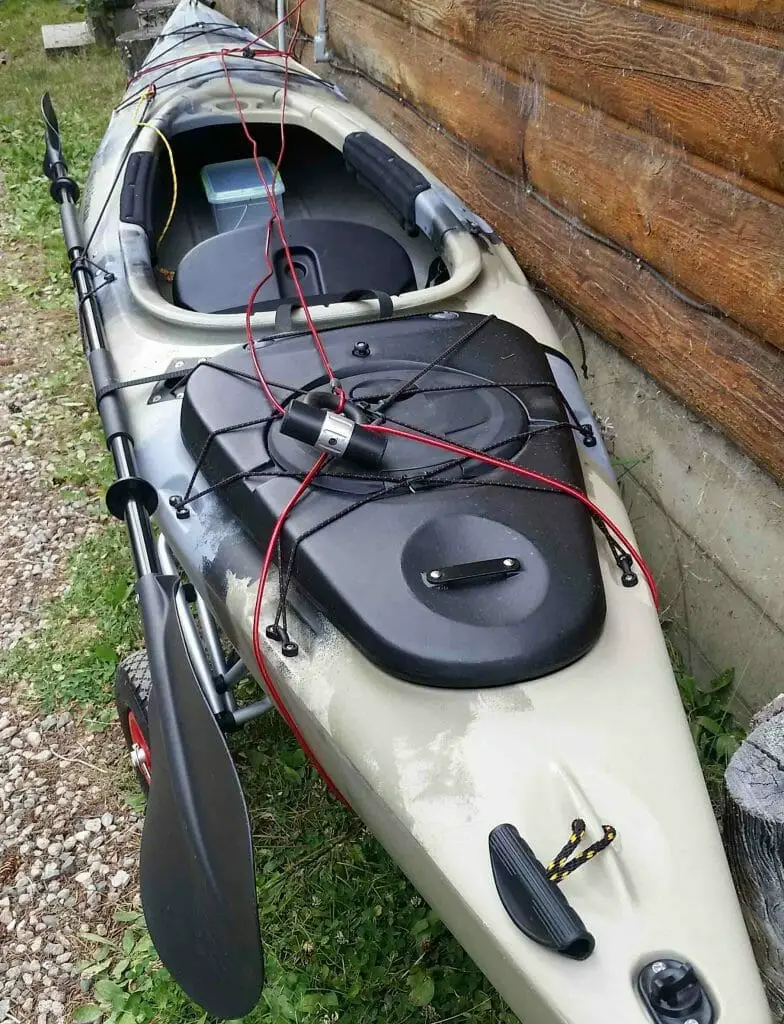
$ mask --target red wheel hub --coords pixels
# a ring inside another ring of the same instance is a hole
[[[148,742],[133,712],[129,712],[128,723],[131,742],[131,760],[134,767],[149,785],[151,778],[151,754]]]

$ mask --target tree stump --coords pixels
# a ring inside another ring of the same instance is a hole
[[[784,715],[782,698],[778,698],[755,718],[756,726],[733,757],[725,774],[726,798],[724,828],[725,845],[747,926],[775,1020],[784,1023]]]
[[[139,29],[163,27],[166,23],[176,7],[176,0],[137,0],[133,6],[138,22]]]
[[[160,35],[160,27],[146,27],[123,33],[117,37],[117,44],[128,78],[134,77],[144,64],[150,51]]]

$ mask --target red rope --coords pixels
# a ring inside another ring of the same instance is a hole
[[[422,443],[461,456],[477,460],[496,468],[507,470],[518,476],[537,481],[577,499],[605,524],[628,551],[640,569],[648,585],[656,608],[659,608],[659,596],[653,575],[642,557],[610,517],[582,491],[558,479],[475,450],[450,442],[402,429],[381,424],[367,424],[363,429]]]
[[[253,308],[259,291],[274,272],[270,252],[272,226],[276,226],[290,274],[307,323],[326,374],[338,398],[338,408],[341,412],[345,404],[345,393],[335,382],[336,378],[320,336],[312,319],[306,298],[300,284],[284,229],[274,190],[274,182],[284,158],[286,146],[285,119],[289,82],[289,62],[300,26],[300,11],[305,0],[300,0],[287,16],[267,29],[257,40],[272,31],[284,20],[297,14],[297,21],[288,50],[276,53],[283,58],[283,83],[280,122],[280,144],[272,187],[268,184],[260,162],[257,142],[250,131],[226,61],[227,51],[221,53],[220,57],[227,83],[245,136],[250,144],[257,173],[266,193],[272,216],[268,224],[265,243],[265,258],[267,272],[250,295],[245,314],[246,339],[257,376],[269,401],[280,414],[286,412],[266,381],[256,350],[252,327]],[[278,540],[290,512],[306,493],[329,456],[325,454],[320,456],[302,481],[276,521],[269,539],[258,582],[252,627],[252,635],[254,655],[267,692],[291,730],[296,740],[323,779],[329,790],[345,805],[349,805],[314,753],[284,702],[264,658],[260,640],[261,613],[265,588]]]
[[[275,549],[286,520],[290,513],[307,491],[328,458],[328,454],[322,454],[310,469],[277,519],[269,539],[262,566],[257,591],[253,617],[252,635],[254,655],[264,681],[266,691],[275,704],[303,750],[323,779],[330,791],[347,806],[349,805],[317,758],[282,699],[264,658],[260,640],[260,620],[265,587],[274,556]]]
[[[336,382],[336,376],[330,362],[319,333],[312,318],[308,303],[301,286],[286,235],[273,187],[268,184],[260,162],[257,142],[250,131],[238,96],[234,88],[225,58],[221,58],[229,89],[235,104],[244,134],[251,145],[253,158],[259,178],[265,190],[275,226],[277,230],[291,279],[293,284],[309,330],[326,374],[338,399],[338,411],[342,411],[345,404],[345,392]],[[284,58],[284,80],[281,105],[281,145],[276,166],[276,175],[285,154],[285,109],[288,91],[288,54]],[[268,273],[259,285],[252,296],[253,300],[264,282],[269,279],[272,269],[269,254],[269,238],[268,236],[266,255]],[[249,326],[247,313],[249,309],[251,316],[253,303],[249,302],[246,312],[246,334]]]

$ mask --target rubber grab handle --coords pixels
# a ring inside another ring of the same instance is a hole
[[[549,880],[546,870],[514,826],[507,823],[498,826],[491,831],[489,838],[490,857],[495,884],[503,905],[516,926],[533,941],[571,959],[584,960],[591,955],[595,947],[595,940],[557,885]]]
[[[364,130],[347,134],[343,146],[343,156],[348,169],[375,190],[385,203],[407,229],[413,229],[416,222],[415,204],[417,195],[430,188],[430,183],[424,175],[383,142]]]

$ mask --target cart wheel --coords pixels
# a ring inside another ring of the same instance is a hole
[[[147,709],[152,681],[146,651],[142,650],[125,657],[118,667],[115,678],[115,697],[118,716],[133,767],[141,788],[146,795],[148,791],[151,777],[151,760]]]

